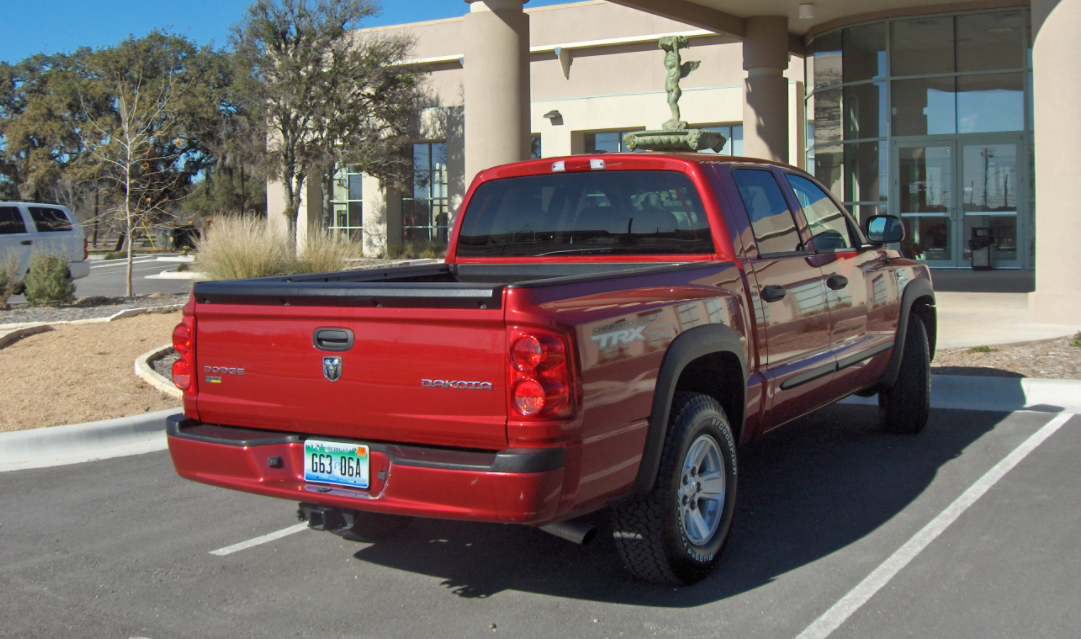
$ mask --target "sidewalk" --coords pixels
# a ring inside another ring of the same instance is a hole
[[[1010,344],[1054,339],[1074,335],[1081,330],[1081,323],[1074,325],[1058,325],[1036,324],[1028,322],[1028,293],[1017,293],[936,292],[938,328],[937,348],[942,349]]]

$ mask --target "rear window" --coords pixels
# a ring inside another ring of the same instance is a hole
[[[33,220],[38,232],[55,232],[72,230],[72,224],[62,210],[53,208],[41,207],[28,207],[28,210]]]
[[[682,173],[658,171],[612,171],[608,172],[570,173],[502,179],[480,185],[465,211],[457,246],[457,256],[466,257],[533,256],[588,254],[646,255],[651,254],[713,254],[714,247],[701,199],[693,183]]]
[[[5,234],[13,234],[26,233],[27,231],[24,221],[18,208],[10,206],[4,206],[0,208],[0,235]]]

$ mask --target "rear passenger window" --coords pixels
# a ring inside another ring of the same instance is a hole
[[[9,206],[0,207],[0,235],[7,234],[11,234],[28,233],[24,221],[18,208]]]
[[[28,207],[28,210],[34,222],[38,232],[55,232],[72,230],[72,225],[62,210],[58,209],[42,207]]]
[[[851,249],[853,245],[850,230],[844,214],[825,193],[822,189],[809,180],[798,175],[786,174],[787,179],[791,186],[807,220],[809,229],[814,240],[814,249],[818,252]]]
[[[804,249],[792,214],[776,180],[770,171],[750,169],[735,170],[732,174],[749,217],[760,255],[764,255],[797,251]]]

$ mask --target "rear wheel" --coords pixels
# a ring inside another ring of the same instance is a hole
[[[926,329],[921,319],[914,313],[909,315],[899,374],[892,389],[879,391],[880,425],[883,431],[900,434],[917,434],[925,427],[929,416],[931,385],[930,360],[930,351]]]
[[[705,395],[692,393],[677,393],[674,399],[660,466],[654,487],[647,495],[615,504],[612,509],[613,532],[618,550],[627,568],[639,579],[672,585],[692,584],[707,576],[718,560],[727,540],[734,512],[737,470],[735,441],[726,415],[714,398]]]

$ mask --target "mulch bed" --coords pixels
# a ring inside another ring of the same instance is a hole
[[[932,366],[932,374],[1043,378],[1048,379],[1081,379],[1081,347],[1073,347],[1069,345],[1074,338],[1067,337],[1053,340],[1001,346],[983,347],[976,349],[963,348],[938,350]]]
[[[22,323],[68,321],[108,317],[120,311],[139,308],[151,308],[185,304],[189,295],[172,295],[153,293],[130,298],[124,297],[92,297],[80,298],[72,305],[57,307],[42,306],[34,307],[24,304],[13,304],[7,309],[0,309],[0,325]]]

